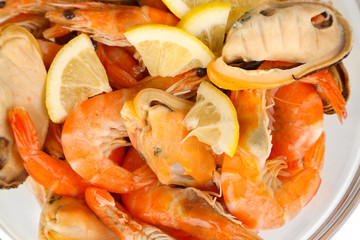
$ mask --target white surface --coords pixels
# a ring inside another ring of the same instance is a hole
[[[333,240],[356,239],[358,239],[360,235],[360,229],[359,225],[360,221],[360,207],[358,206],[350,216],[341,228],[335,234],[332,239]]]
[[[359,69],[360,55],[360,33],[358,25],[353,25],[360,22],[360,15],[355,0],[333,0],[335,5],[347,18],[352,24],[354,31],[354,47],[349,57],[344,61],[349,73],[351,82],[351,96],[347,107],[348,111],[348,117],[342,126],[335,115],[325,117],[326,145],[325,162],[322,177],[323,181],[317,194],[314,198],[295,219],[288,223],[282,228],[274,230],[261,232],[261,236],[268,240],[308,239],[331,213],[339,202],[349,185],[360,162],[360,90],[360,73]],[[5,238],[4,233],[0,233],[1,240],[13,239],[30,240],[36,239],[40,210],[39,206],[33,196],[26,190],[26,186],[23,186],[16,190],[4,191],[0,191],[0,226],[4,227],[4,231],[11,236],[18,236],[15,238]],[[359,208],[352,215],[350,219],[335,236],[334,239],[349,239],[350,236],[349,229],[356,232],[356,236],[360,236],[360,229],[359,225],[352,225],[359,221],[360,217]]]

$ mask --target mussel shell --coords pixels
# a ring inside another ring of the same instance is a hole
[[[345,18],[330,4],[321,1],[309,0],[303,1],[295,0],[287,1],[267,1],[256,6],[241,16],[228,33],[221,57],[216,60],[211,67],[217,70],[208,73],[211,80],[223,87],[234,90],[258,87],[269,88],[285,84],[297,80],[338,63],[348,55],[351,50],[353,39],[351,26]],[[275,68],[263,70],[264,69],[249,70],[233,67],[231,63],[242,61],[247,62],[264,60],[269,61],[282,61],[300,64],[290,69],[279,69]],[[323,27],[311,19],[321,14],[328,16],[330,20]],[[217,80],[223,75],[230,79],[221,81]]]
[[[49,119],[45,104],[45,88],[46,70],[41,55],[40,48],[36,40],[31,33],[22,27],[12,24],[8,24],[0,28],[0,125],[0,188],[9,188],[16,187],[26,179],[27,173],[23,164],[23,160],[19,154],[9,122],[8,117],[8,112],[16,107],[20,107],[26,110],[29,114],[34,123],[38,136],[41,147],[45,139]]]
[[[50,192],[43,207],[40,219],[39,230],[39,240],[52,240],[69,239],[78,240],[82,239],[105,240],[118,240],[119,238],[99,220],[97,216],[92,212],[83,199],[79,199],[57,195]]]

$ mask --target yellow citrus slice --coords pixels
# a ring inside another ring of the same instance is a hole
[[[228,96],[221,91],[209,82],[203,81],[200,85],[197,92],[196,103],[190,110],[184,120],[185,124],[188,130],[192,130],[188,136],[196,136],[200,141],[210,145],[215,153],[220,154],[224,152],[230,156],[233,156],[237,148],[239,136],[239,127],[236,110]]]
[[[183,29],[197,37],[206,44],[215,55],[220,54],[222,49],[225,35],[225,31],[228,18],[231,7],[230,3],[226,2],[211,2],[199,5],[190,10],[181,20],[177,26]]]
[[[81,34],[70,41],[61,49],[55,57],[49,69],[46,81],[46,105],[50,117],[53,122],[58,123],[62,123],[77,103],[85,100],[89,97],[96,95],[103,92],[109,92],[112,90],[109,84],[105,69],[96,55],[93,45],[89,37],[85,34]]]
[[[162,0],[172,13],[173,12],[177,17],[181,18],[190,11],[190,9],[194,8],[194,7],[205,3],[215,1],[213,0]],[[230,2],[231,6],[231,9],[228,21],[227,29],[229,29],[240,16],[248,10],[263,0],[219,0],[225,2]]]
[[[189,33],[179,28],[157,24],[147,24],[145,25],[137,26],[124,33],[129,42],[136,48],[149,72],[153,76],[174,76],[187,71],[191,69],[200,67],[204,68],[214,58],[213,54],[203,42]]]

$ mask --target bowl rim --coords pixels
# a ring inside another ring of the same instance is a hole
[[[322,225],[318,228],[316,232],[311,235],[310,240],[321,240],[330,239],[340,228],[344,224],[351,214],[360,203],[360,166],[359,166],[354,176],[352,181],[340,201],[332,212]]]

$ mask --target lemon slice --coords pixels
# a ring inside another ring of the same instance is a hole
[[[192,34],[197,37],[206,44],[215,55],[218,55],[221,51],[223,44],[225,36],[225,31],[228,18],[231,7],[230,3],[226,2],[219,2],[210,2],[205,4],[199,5],[190,10],[181,20],[177,26]]]
[[[233,156],[237,148],[239,137],[239,127],[236,110],[228,96],[226,95],[209,82],[203,81],[200,85],[197,94],[196,103],[190,110],[184,119],[185,125],[188,130],[192,130],[187,137],[192,136],[196,136],[198,140],[211,146],[213,150],[216,154],[220,154],[224,152],[230,156]]]
[[[136,48],[149,72],[153,76],[174,76],[194,68],[200,67],[205,68],[210,61],[214,58],[214,55],[204,43],[189,33],[179,28],[157,24],[147,24],[132,28],[124,33],[129,42]]]
[[[169,9],[174,14],[181,19],[183,16],[187,14],[190,10],[191,9],[198,5],[214,1],[212,0],[162,0]],[[263,0],[221,0],[219,1],[226,2],[230,2],[231,6],[231,9],[228,21],[227,28],[228,30],[240,16],[248,10]]]
[[[81,34],[70,41],[61,49],[55,57],[49,69],[46,81],[46,105],[50,117],[53,122],[58,123],[62,123],[77,103],[86,100],[87,98],[103,92],[109,92],[112,90],[109,84],[105,69],[98,58],[96,54],[90,38],[86,34]]]

